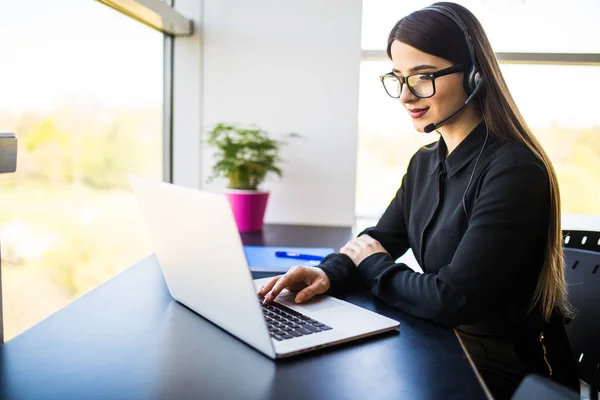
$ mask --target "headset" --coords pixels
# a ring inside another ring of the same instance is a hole
[[[455,11],[442,5],[432,5],[421,9],[424,11],[435,11],[445,16],[454,22],[460,29],[464,35],[470,58],[470,69],[465,73],[463,83],[464,89],[468,96],[464,104],[458,109],[437,123],[431,123],[424,128],[425,133],[429,133],[438,128],[455,115],[466,107],[484,88],[484,79],[478,69],[478,65],[471,39],[470,35],[466,26],[462,20]]]
[[[465,108],[484,88],[484,78],[478,69],[478,65],[470,35],[466,26],[458,14],[450,8],[443,5],[431,5],[421,10],[435,11],[445,16],[451,20],[460,28],[464,35],[470,58],[470,69],[464,74],[463,86],[468,96],[465,102],[462,106],[442,120],[436,123],[431,123],[424,128],[424,133],[429,133],[438,128]],[[468,219],[470,218],[466,206],[466,195],[471,183],[479,160],[486,145],[489,135],[487,124],[483,110],[481,98],[480,97],[479,102],[484,118],[484,122],[486,129],[486,134],[484,142],[476,160],[475,165],[462,198],[463,209]]]

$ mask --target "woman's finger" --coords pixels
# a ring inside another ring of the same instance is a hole
[[[296,295],[295,300],[296,303],[300,303],[308,300],[316,295],[321,294],[326,292],[328,288],[325,280],[321,278],[316,278],[309,286],[302,290]]]
[[[269,292],[279,279],[283,277],[283,275],[280,275],[273,278],[266,284],[259,289],[258,294],[259,296],[263,296],[267,293]]]
[[[281,291],[285,288],[294,284],[298,281],[303,281],[305,268],[306,267],[298,266],[291,269],[277,281],[268,294],[265,296],[264,303],[270,302],[278,296]]]

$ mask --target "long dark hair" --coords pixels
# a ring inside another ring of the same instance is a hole
[[[520,113],[512,97],[501,72],[498,62],[483,28],[475,16],[464,7],[451,2],[439,2],[434,5],[442,5],[453,10],[462,20],[468,29],[478,63],[478,67],[485,79],[485,86],[481,96],[482,111],[490,134],[500,138],[525,145],[544,163],[549,177],[550,187],[550,199],[549,230],[545,248],[545,259],[532,300],[530,310],[540,308],[545,319],[549,319],[555,307],[565,316],[572,316],[571,308],[567,299],[567,291],[564,276],[564,263],[560,211],[560,197],[557,176],[549,158]],[[441,13],[430,10],[419,10],[401,19],[390,32],[387,49],[388,56],[391,60],[391,44],[397,40],[425,52],[445,59],[454,63],[471,63],[464,35],[456,23]]]

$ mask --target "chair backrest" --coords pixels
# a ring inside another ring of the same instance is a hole
[[[549,379],[534,374],[530,374],[524,378],[511,398],[513,400],[530,400],[534,399],[555,400],[579,400],[580,396],[579,393],[574,392],[549,380]]]
[[[565,276],[568,287],[568,296],[570,303],[577,309],[578,315],[565,327],[575,356],[579,362],[579,370],[580,378],[589,384],[598,385],[600,357],[600,232],[586,231],[563,231],[563,237],[565,260]]]

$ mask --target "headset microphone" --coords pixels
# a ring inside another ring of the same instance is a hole
[[[455,111],[448,116],[437,123],[432,123],[424,127],[424,133],[429,133],[438,128],[465,108],[470,102],[484,87],[483,82],[484,78],[478,78],[477,85],[474,90],[469,96],[463,105]]]

